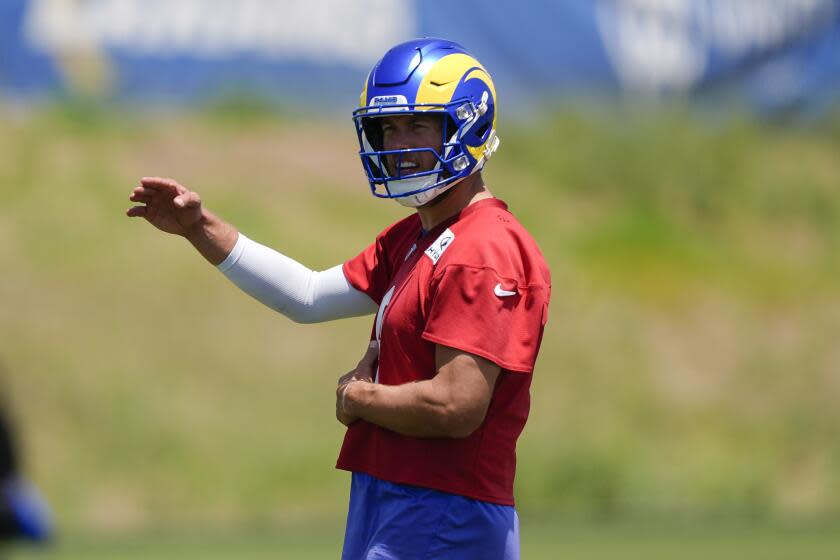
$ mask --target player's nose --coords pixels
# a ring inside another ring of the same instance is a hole
[[[389,142],[390,146],[386,149],[398,150],[411,148],[411,137],[407,130],[395,127],[389,136]]]

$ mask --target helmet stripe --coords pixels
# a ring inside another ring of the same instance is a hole
[[[482,68],[479,62],[469,55],[457,53],[442,57],[427,71],[417,91],[416,104],[430,103],[435,104],[445,104],[451,101],[453,95],[463,76],[473,68]]]

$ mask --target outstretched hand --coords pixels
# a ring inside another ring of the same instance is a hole
[[[358,417],[348,412],[345,407],[345,393],[351,384],[361,382],[368,382],[369,383],[374,381],[379,354],[379,343],[376,341],[371,341],[365,354],[357,365],[357,367],[339,378],[336,393],[336,418],[347,427],[358,419]]]
[[[198,193],[191,191],[172,179],[156,177],[142,177],[140,185],[133,189],[129,199],[134,202],[142,204],[129,209],[126,213],[129,217],[142,217],[159,229],[168,233],[185,236],[189,229],[200,221],[202,217],[201,199]]]

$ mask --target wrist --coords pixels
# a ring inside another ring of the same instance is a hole
[[[200,216],[195,222],[183,228],[183,237],[195,245],[200,243],[210,237],[209,232],[212,219],[212,215],[202,208]]]
[[[202,208],[200,217],[189,226],[184,228],[183,236],[211,263],[217,266],[222,263],[235,247],[239,232],[233,227],[206,210]]]
[[[357,416],[361,417],[367,403],[375,387],[375,384],[363,381],[354,381],[347,384],[343,393],[343,401],[342,405],[345,413],[353,416]]]

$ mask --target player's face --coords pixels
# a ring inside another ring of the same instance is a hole
[[[383,117],[381,125],[382,129],[384,150],[395,150],[425,148],[433,148],[439,155],[442,148],[442,128],[440,115],[411,114],[407,115]],[[386,156],[386,163],[391,175],[396,175],[397,166],[401,167],[401,173],[405,175],[433,169],[438,162],[435,156],[429,152],[411,152],[402,154],[394,154]]]

